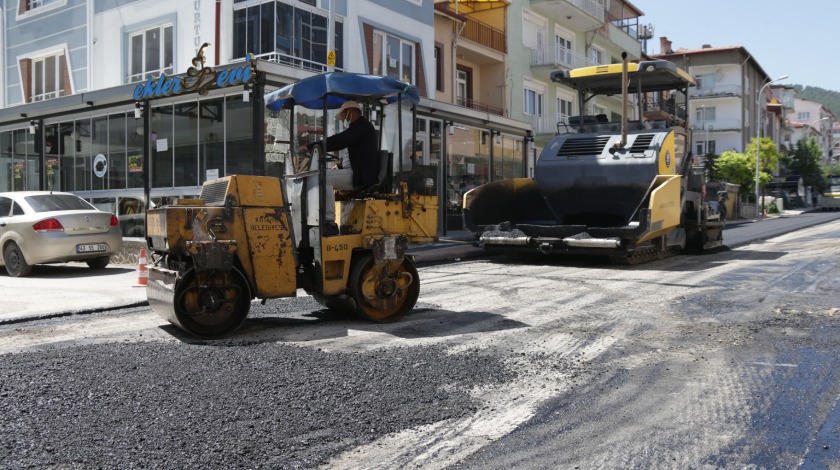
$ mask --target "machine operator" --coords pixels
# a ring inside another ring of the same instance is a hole
[[[378,183],[379,169],[378,144],[376,129],[370,121],[364,117],[358,103],[352,100],[344,102],[336,115],[336,120],[343,121],[345,125],[345,130],[326,139],[326,152],[347,149],[350,168],[335,168],[327,171],[327,205],[326,223],[328,232],[335,232],[335,196],[332,190],[350,190],[367,188]],[[321,141],[299,146],[299,151],[307,151],[311,152],[314,147],[320,145]]]

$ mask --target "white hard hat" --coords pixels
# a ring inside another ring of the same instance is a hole
[[[356,101],[349,100],[343,103],[338,112],[336,116],[336,120],[343,120],[345,117],[345,112],[349,109],[354,108],[361,113],[361,109],[359,105]]]

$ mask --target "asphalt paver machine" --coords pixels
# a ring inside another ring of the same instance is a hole
[[[533,178],[520,178],[487,183],[464,194],[464,223],[477,238],[480,245],[491,251],[602,255],[621,263],[636,263],[677,253],[684,249],[700,251],[721,245],[724,216],[706,199],[705,188],[706,174],[704,162],[690,154],[691,130],[688,113],[689,88],[695,84],[693,78],[670,62],[657,60],[628,63],[625,56],[624,64],[603,65],[553,72],[550,79],[578,91],[579,114],[559,123],[556,135],[546,144],[535,165]],[[612,101],[620,97],[623,106],[620,115],[586,114],[593,99]]]
[[[438,200],[433,191],[408,184],[414,170],[410,156],[413,144],[414,110],[419,98],[415,86],[390,78],[346,73],[327,73],[308,78],[267,94],[265,101],[271,113],[282,114],[288,128],[275,144],[285,149],[285,172],[281,177],[233,175],[205,182],[197,199],[179,199],[146,212],[146,235],[151,254],[147,295],[154,312],[193,336],[213,338],[230,334],[244,322],[253,299],[293,298],[301,288],[326,307],[381,322],[394,321],[413,309],[420,292],[420,281],[414,261],[406,252],[410,244],[436,240]],[[320,140],[334,121],[330,115],[347,100],[359,102],[368,117],[377,124],[380,151],[371,157],[380,161],[379,184],[336,195],[335,220],[326,220],[328,199],[326,179],[328,160],[322,144],[309,153],[296,152],[300,145]]]

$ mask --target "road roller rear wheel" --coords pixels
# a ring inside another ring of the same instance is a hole
[[[209,271],[201,272],[187,271],[177,284],[174,295],[174,305],[176,317],[181,327],[193,335],[210,338],[223,336],[234,331],[243,323],[249,311],[251,300],[250,290],[246,279],[236,268],[227,272]]]
[[[390,322],[395,321],[407,314],[414,306],[419,296],[420,287],[418,274],[414,263],[409,257],[376,266],[372,254],[365,254],[355,262],[351,270],[348,286],[356,303],[356,313],[365,318],[379,322]]]

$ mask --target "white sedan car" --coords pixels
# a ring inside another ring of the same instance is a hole
[[[73,261],[85,261],[92,269],[103,269],[108,265],[111,256],[121,249],[122,237],[117,215],[99,210],[83,199],[73,194],[68,193],[41,191],[0,192],[0,263],[11,277],[27,276],[31,271],[32,265]]]

